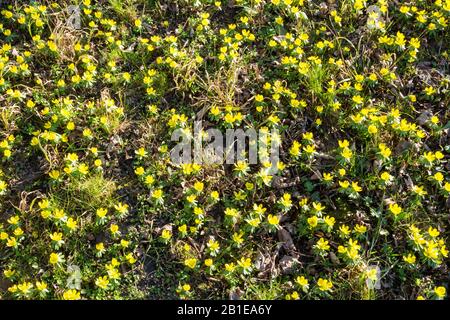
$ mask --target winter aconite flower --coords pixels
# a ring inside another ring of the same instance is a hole
[[[63,295],[63,299],[66,300],[77,300],[81,299],[81,293],[74,289],[70,289],[70,290],[65,291]]]
[[[333,285],[331,281],[327,279],[319,278],[317,282],[317,283],[319,290],[324,292],[329,291],[333,288]]]
[[[195,267],[197,264],[197,259],[193,258],[189,258],[191,259],[186,259],[184,262],[184,263],[187,267],[191,269],[195,268]]]
[[[99,277],[95,282],[96,286],[104,290],[108,288],[109,282],[109,280],[107,276],[102,276],[104,277]]]
[[[63,256],[59,253],[51,253],[49,259],[49,263],[53,265],[56,265],[63,262]]]
[[[441,299],[445,297],[446,295],[446,288],[442,286],[438,287],[437,286],[434,290],[434,292],[439,299]]]
[[[402,209],[398,204],[394,203],[389,205],[389,210],[394,216],[398,216],[402,211]]]

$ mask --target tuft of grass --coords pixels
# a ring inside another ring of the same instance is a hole
[[[85,178],[75,180],[63,189],[53,189],[52,193],[57,202],[64,205],[67,208],[78,208],[82,210],[89,210],[96,209],[100,207],[107,207],[113,204],[117,198],[115,194],[117,189],[117,185],[115,181],[104,177],[102,173],[96,173]]]

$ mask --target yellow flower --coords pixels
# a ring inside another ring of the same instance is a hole
[[[196,182],[195,182],[193,187],[196,191],[200,193],[202,190],[203,192],[204,187],[204,183],[203,183],[199,181],[198,181]]]
[[[77,170],[83,175],[86,175],[89,171],[89,169],[87,165],[83,163],[82,163],[78,166]]]
[[[391,175],[387,172],[383,172],[380,177],[381,177],[382,180],[386,182],[390,180],[391,179]]]
[[[181,287],[183,291],[187,292],[191,290],[191,286],[188,284],[183,284],[185,285],[181,285],[183,286]]]
[[[184,261],[184,265],[190,268],[190,269],[194,269],[196,267],[197,263],[197,259],[193,258],[189,258],[191,259],[187,259]]]
[[[7,269],[6,268],[3,272],[3,274],[4,274],[6,278],[10,278],[15,274],[15,270]]]
[[[153,198],[157,200],[161,200],[163,196],[163,191],[161,189],[157,189],[152,192],[152,198]]]
[[[4,193],[7,188],[7,183],[4,181],[0,180],[0,193]]]
[[[135,171],[136,175],[139,176],[143,175],[145,173],[145,169],[141,166],[140,166],[136,168]]]
[[[443,187],[446,192],[450,193],[450,183],[448,182],[446,182]]]
[[[391,203],[389,206],[389,211],[396,216],[402,212],[402,208],[397,204],[395,203]]]
[[[238,217],[239,215],[239,211],[237,209],[233,208],[226,208],[224,212],[226,216],[234,217]]]
[[[319,278],[317,282],[318,287],[319,285],[319,290],[325,292],[325,291],[329,291],[331,290],[333,286],[332,282],[326,279]]]
[[[443,159],[444,158],[444,154],[442,152],[438,151],[436,151],[435,154],[435,158],[439,160]]]
[[[47,284],[44,282],[37,281],[36,284],[36,289],[41,292],[47,291]]]
[[[255,101],[258,102],[263,102],[264,98],[265,97],[259,94],[255,96]]]
[[[288,193],[284,193],[282,197],[278,202],[287,210],[291,208],[292,204],[291,195]]]
[[[155,180],[155,178],[151,175],[147,175],[145,178],[144,183],[145,181],[145,184],[149,186],[153,184]]]
[[[127,82],[129,82],[131,78],[131,75],[127,72],[126,72],[122,74],[123,79]]]
[[[8,238],[8,234],[5,232],[0,232],[0,240],[7,240]]]
[[[100,208],[96,210],[96,214],[100,219],[101,217],[101,219],[105,217],[107,213],[107,209],[101,208]]]
[[[104,245],[101,241],[100,243],[97,243],[96,246],[96,250],[98,251],[102,251],[106,248],[104,248]]]
[[[345,139],[343,140],[338,140],[339,147],[343,149],[348,148],[349,146],[349,141]]]
[[[358,193],[362,191],[362,189],[358,184],[358,182],[352,182],[352,185],[351,183],[353,191]]]
[[[378,131],[377,127],[373,125],[369,125],[368,127],[368,131],[370,134],[374,134],[378,132]]]
[[[308,145],[304,147],[303,146],[303,150],[306,151],[304,152],[310,155],[316,152],[316,149],[314,145]]]
[[[350,160],[351,159],[353,154],[351,150],[348,148],[344,148],[341,152],[342,157],[347,160]]]
[[[210,239],[207,244],[207,246],[211,253],[217,253],[219,251],[220,247],[219,243],[213,239]]]
[[[350,186],[350,182],[346,180],[344,181],[339,181],[339,185],[344,189],[346,189]]]
[[[278,226],[280,221],[281,220],[277,217],[279,216],[269,214],[267,218],[268,222],[271,226]]]
[[[252,259],[243,257],[237,262],[239,266],[245,270],[247,270],[251,268],[252,264],[251,260]]]
[[[377,270],[376,268],[372,268],[366,271],[366,275],[367,279],[368,279],[374,282],[378,280]]]
[[[129,245],[129,241],[125,240],[126,239],[121,239],[120,244],[123,248],[127,248]]]
[[[59,178],[60,174],[61,173],[57,170],[52,170],[49,174],[50,178],[54,179],[52,180],[57,180]]]
[[[107,289],[109,282],[108,276],[105,276],[97,278],[95,282],[96,286],[97,286],[102,289]]]
[[[128,263],[133,264],[137,261],[135,257],[134,257],[132,253],[128,253],[125,257],[127,259]]]
[[[119,230],[119,226],[115,224],[111,224],[110,229],[110,230],[112,234],[116,234]]]
[[[234,169],[236,172],[241,173],[245,175],[249,169],[249,168],[248,164],[244,161],[237,161],[237,162]]]
[[[367,231],[367,227],[363,225],[359,224],[357,224],[356,226],[355,224],[354,231],[357,233],[362,234],[366,232]]]
[[[364,100],[365,99],[360,96],[358,94],[356,97],[355,95],[352,99],[352,101],[359,105],[359,104],[363,104]]]
[[[18,237],[24,234],[23,230],[19,227],[15,229],[13,233],[14,233],[14,235]]]
[[[283,18],[279,16],[275,19],[275,22],[280,25],[283,25]]]
[[[210,267],[213,265],[213,260],[209,258],[204,261],[205,266]]]
[[[197,199],[197,196],[194,194],[192,194],[188,196],[187,195],[186,200],[189,202],[187,203],[194,204],[195,204]]]
[[[79,300],[81,297],[81,293],[74,289],[70,289],[70,290],[65,291],[63,295],[63,299],[66,300]]]
[[[225,263],[225,270],[228,272],[232,272],[234,271],[236,267],[234,263],[232,262],[230,263]]]
[[[403,256],[403,260],[409,264],[415,264],[416,260],[416,258],[414,254],[409,253],[407,256]]]
[[[319,249],[321,251],[328,251],[330,248],[329,242],[323,238],[320,238],[319,241],[317,241],[316,245],[315,245],[317,249]]]
[[[55,209],[53,213],[53,217],[57,220],[63,220],[66,216],[64,210],[60,209]]]
[[[303,291],[307,291],[309,287],[309,281],[303,276],[298,276],[296,279],[296,283],[301,287]]]
[[[292,145],[289,151],[290,155],[294,156],[292,157],[297,157],[300,153],[301,148],[301,144],[298,141],[294,140]]]
[[[434,94],[435,92],[436,94],[436,89],[431,86],[429,86],[425,88],[424,91],[426,95],[430,96]]]
[[[440,233],[437,229],[430,226],[428,230],[428,234],[433,238],[435,238],[439,236],[440,234]]]
[[[412,191],[418,195],[421,196],[427,195],[427,191],[424,190],[422,186],[418,186],[414,185],[412,188]]]
[[[444,179],[444,177],[442,173],[440,172],[436,172],[433,176],[434,180],[436,180],[438,182],[442,182]]]
[[[50,234],[50,237],[52,241],[58,242],[62,240],[62,233],[55,232],[52,234]]]
[[[386,159],[389,158],[390,154],[391,156],[391,151],[385,144],[381,143],[379,145],[380,154]]]
[[[62,262],[62,258],[60,254],[56,253],[51,253],[50,255],[49,262],[50,264],[55,265],[61,262]]]
[[[235,242],[237,246],[240,246],[243,242],[244,241],[243,237],[243,233],[241,230],[239,233],[235,232],[232,237],[233,241]]]
[[[120,277],[120,273],[116,268],[112,267],[111,267],[107,270],[108,276],[111,279],[119,279]]]
[[[18,285],[17,286],[18,290],[20,290],[24,296],[29,294],[31,289],[33,286],[33,284],[29,282],[25,282]]]
[[[313,140],[313,133],[311,132],[305,132],[307,133],[303,133],[302,136],[302,137],[304,140],[312,142]]]
[[[435,154],[432,152],[425,152],[423,155],[424,159],[430,163],[432,163],[436,158]]]
[[[434,292],[438,298],[444,298],[446,295],[446,288],[442,286],[441,286],[434,288]]]
[[[313,228],[317,226],[318,222],[318,218],[315,216],[313,216],[309,218],[308,217],[307,222],[311,228]]]
[[[430,120],[434,125],[438,125],[439,123],[439,118],[436,116],[432,116]]]
[[[435,244],[432,242],[427,242],[423,252],[426,257],[432,260],[437,260],[439,257],[439,251]]]
[[[135,153],[138,157],[145,158],[148,154],[145,149],[141,147],[140,149],[139,147],[139,149],[135,151]]]
[[[342,235],[346,236],[350,235],[350,230],[348,226],[346,225],[342,225],[339,227],[339,231],[343,234]]]
[[[317,212],[321,212],[325,210],[325,206],[324,206],[319,202],[313,202],[312,205],[315,211]]]
[[[67,228],[68,228],[72,231],[76,229],[77,227],[77,223],[75,219],[74,221],[74,219],[70,217],[66,222],[66,224]]]
[[[328,227],[333,228],[334,225],[336,221],[334,217],[327,216],[324,218],[324,222]]]
[[[16,215],[11,217],[6,221],[10,224],[13,225],[17,225],[20,221],[20,219],[18,215]]]
[[[203,209],[199,207],[195,207],[194,210],[194,214],[197,216],[202,216],[204,215],[204,211]]]

